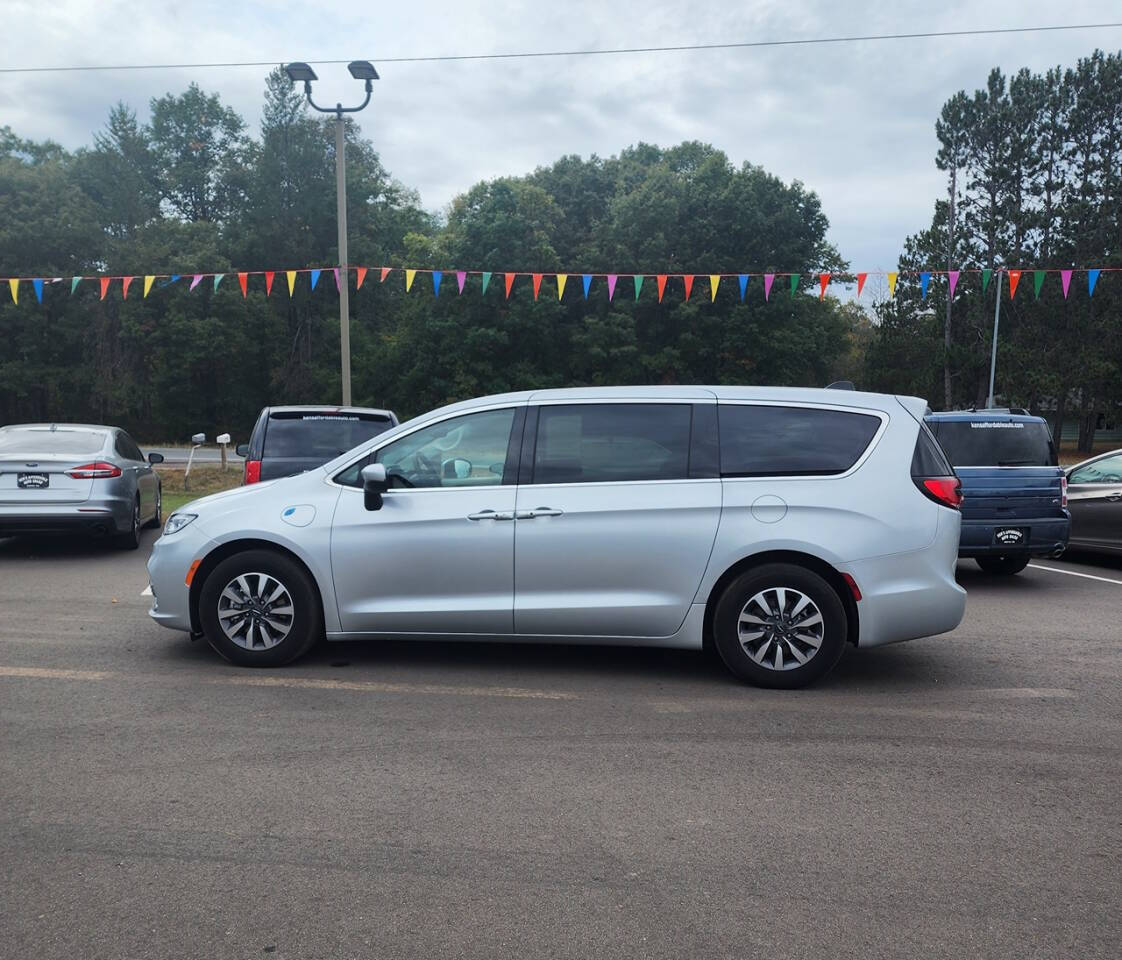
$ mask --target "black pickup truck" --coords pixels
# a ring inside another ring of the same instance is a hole
[[[964,497],[959,557],[972,557],[985,572],[1009,575],[1022,571],[1033,556],[1058,556],[1067,547],[1071,523],[1067,506],[1066,475],[1060,467],[1048,425],[1045,419],[1008,409],[931,413],[924,418],[960,477]]]

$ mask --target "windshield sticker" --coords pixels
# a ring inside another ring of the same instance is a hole
[[[1024,429],[1024,423],[986,422],[970,422],[971,429],[992,429],[996,428],[1009,429]]]
[[[305,415],[300,418],[305,421],[325,420],[338,421],[353,421],[357,422],[361,419],[357,416],[335,415]]]

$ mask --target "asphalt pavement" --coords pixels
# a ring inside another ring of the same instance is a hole
[[[1122,562],[1090,558],[1042,562],[1014,578],[992,579],[965,563],[959,574],[970,595],[965,622],[951,635],[846,655],[829,680],[810,690],[777,693],[740,686],[705,654],[651,650],[389,643],[335,643],[288,669],[265,672],[231,668],[205,646],[151,624],[142,596],[150,531],[140,552],[122,553],[87,545],[0,543],[0,956],[15,958],[797,957],[1112,958],[1120,955],[1122,880]]]

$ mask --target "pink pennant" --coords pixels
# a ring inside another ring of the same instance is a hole
[[[194,275],[189,287],[189,292],[194,290],[196,288],[203,278],[203,275],[199,274]]]
[[[948,271],[949,296],[953,298],[958,280],[961,272],[955,269],[954,271]]]
[[[765,301],[769,300],[770,292],[774,281],[775,275],[773,274],[764,274]]]
[[[1069,289],[1073,271],[1070,269],[1060,270],[1061,276],[1063,294],[1066,301],[1068,297]]]
[[[609,296],[609,302],[613,298],[618,276],[614,274],[607,274],[607,280]]]
[[[338,292],[340,289],[340,268],[337,267],[333,268],[334,277],[336,285]]]
[[[466,276],[466,271],[456,271],[458,290],[461,295],[465,286]]]

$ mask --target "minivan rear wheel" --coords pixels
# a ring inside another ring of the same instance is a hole
[[[307,572],[293,560],[277,552],[266,550],[249,550],[226,558],[211,571],[199,594],[199,616],[208,642],[225,659],[242,666],[269,667],[287,664],[304,654],[315,644],[322,631],[322,616],[318,593]]]
[[[718,601],[714,617],[714,641],[721,658],[732,673],[754,685],[775,688],[796,688],[814,682],[832,669],[842,654],[848,630],[846,615],[837,593],[822,577],[807,568],[793,564],[769,564],[746,571],[731,582]]]

